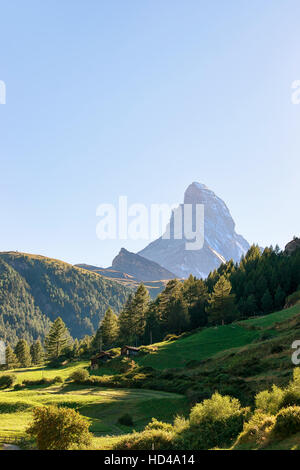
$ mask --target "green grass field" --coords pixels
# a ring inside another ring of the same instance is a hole
[[[32,411],[36,406],[51,405],[65,406],[75,409],[88,418],[90,425],[90,430],[96,435],[118,435],[136,429],[141,429],[154,417],[171,422],[173,418],[179,411],[183,412],[188,411],[187,399],[182,395],[164,392],[147,390],[98,388],[81,386],[70,383],[65,383],[60,385],[44,386],[33,386],[17,391],[10,389],[0,391],[0,437],[17,436],[23,435],[32,417]],[[12,371],[18,375],[18,382],[27,379],[39,379],[43,377],[51,378],[58,375],[67,378],[74,369],[88,364],[86,363],[78,363],[57,370],[34,368]],[[134,427],[130,428],[119,424],[117,419],[125,413],[130,413],[133,419]]]
[[[160,420],[171,422],[176,414],[188,414],[190,405],[186,396],[175,393],[170,393],[157,390],[157,382],[155,386],[156,390],[94,387],[75,385],[67,380],[75,369],[89,366],[89,362],[80,361],[57,369],[42,367],[35,367],[10,371],[16,374],[18,383],[24,380],[36,380],[60,376],[65,383],[48,386],[32,386],[19,390],[9,389],[0,391],[0,443],[3,436],[17,437],[23,435],[32,417],[32,410],[37,406],[54,404],[74,408],[89,419],[91,431],[94,435],[94,447],[101,449],[108,449],[125,433],[140,430],[154,417]],[[184,367],[188,387],[203,387],[203,377],[214,376],[218,367],[222,373],[230,370],[242,361],[258,354],[267,365],[254,376],[250,374],[251,383],[246,376],[246,382],[257,390],[260,380],[262,388],[266,388],[265,382],[268,378],[272,384],[279,370],[282,377],[286,377],[285,352],[279,357],[273,358],[268,351],[268,343],[259,338],[268,333],[277,340],[283,341],[289,349],[291,342],[290,334],[298,334],[293,325],[299,323],[300,305],[263,317],[254,318],[230,325],[208,328],[172,342],[163,342],[156,344],[157,351],[134,358],[139,366],[150,366],[159,370],[177,368],[180,375]],[[123,426],[118,423],[118,418],[126,413],[130,413],[134,422],[133,428]],[[187,364],[191,361],[200,361],[208,358],[208,364],[199,363],[196,367],[189,370]],[[113,373],[109,366],[99,369],[99,375]],[[297,448],[298,443],[286,442],[286,446]],[[292,367],[289,356],[287,366]],[[170,389],[176,392],[177,386]],[[183,394],[187,388],[182,388]]]
[[[202,331],[172,342],[163,342],[155,344],[158,351],[136,359],[139,365],[144,366],[150,366],[154,368],[162,370],[168,368],[183,368],[190,360],[201,360],[209,358],[223,351],[246,346],[259,338],[262,332],[260,329],[272,328],[278,322],[289,319],[300,313],[300,306],[299,304],[294,307],[262,317],[259,317],[228,325],[203,329]],[[276,331],[271,330],[270,334],[276,335]],[[251,329],[248,327],[256,327]]]

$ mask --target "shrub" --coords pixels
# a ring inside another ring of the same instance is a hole
[[[164,423],[166,422],[159,421],[155,418],[152,418],[152,420],[145,428],[145,430],[160,429],[160,430],[169,431],[173,431],[173,425],[169,423]]]
[[[118,420],[119,424],[127,426],[133,426],[133,421],[132,416],[128,413],[126,413],[120,417],[119,418]]]
[[[55,383],[54,379],[46,378],[41,378],[43,379],[29,380],[23,380],[23,385],[26,386],[32,386],[51,385]]]
[[[276,415],[280,408],[281,408],[284,395],[284,391],[276,386],[274,384],[271,391],[266,390],[261,392],[256,395],[255,400],[256,408],[260,410],[266,414]]]
[[[259,411],[253,415],[249,421],[244,424],[243,430],[239,437],[238,436],[237,444],[253,443],[258,444],[263,444],[264,441],[266,441],[267,437],[275,422],[275,416],[271,416]]]
[[[17,379],[17,378],[15,374],[6,374],[0,376],[0,388],[7,388],[12,387],[15,383]]]
[[[62,377],[60,376],[55,376],[53,380],[54,383],[63,383],[64,381]]]
[[[25,385],[22,383],[18,383],[20,384],[15,384],[14,386],[14,390],[17,391],[21,390],[25,388]]]
[[[173,443],[174,434],[170,432],[160,429],[152,429],[150,430],[146,430],[140,433],[133,433],[129,435],[125,436],[119,441],[115,444],[114,449],[119,450],[172,450],[174,447],[174,441]]]
[[[274,435],[277,437],[287,437],[300,431],[300,407],[294,406],[295,407],[290,407],[283,409],[277,414],[275,424],[273,430]]]
[[[27,430],[28,434],[36,439],[38,450],[65,450],[87,448],[91,443],[91,435],[88,430],[89,425],[86,419],[73,409],[65,408],[59,408],[54,406],[35,408],[33,412],[33,422]]]
[[[286,303],[285,308],[288,308],[293,306],[300,302],[300,289],[292,294],[286,299]]]
[[[18,400],[20,401],[0,401],[0,414],[4,414],[21,412],[26,410],[32,407],[32,404],[25,401],[24,401]]]
[[[89,379],[89,374],[87,370],[82,368],[76,370],[70,375],[70,379],[76,383],[80,383],[79,384],[83,383],[87,380]]]
[[[282,402],[281,408],[284,408],[292,406],[300,406],[300,368],[295,368],[293,372],[293,379],[289,384],[285,391]]]
[[[218,446],[228,445],[242,430],[245,417],[245,411],[241,408],[240,403],[237,399],[215,393],[210,399],[205,400],[200,404],[195,405],[192,409],[190,415],[189,427],[184,430],[179,438],[179,447],[186,450],[193,449],[209,449]]]

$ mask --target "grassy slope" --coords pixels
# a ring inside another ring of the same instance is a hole
[[[300,304],[294,307],[262,317],[255,318],[234,324],[205,329],[199,332],[172,342],[163,342],[152,345],[157,347],[157,352],[145,356],[137,359],[138,363],[143,366],[150,366],[156,369],[175,368],[184,368],[189,361],[194,360],[200,361],[211,357],[223,351],[248,345],[261,336],[261,329],[272,327],[278,322],[290,319],[300,313]],[[271,336],[276,336],[277,332],[275,330],[269,332]]]
[[[188,403],[185,397],[178,394],[147,390],[137,390],[133,389],[127,390],[78,386],[67,383],[63,385],[31,387],[17,391],[11,390],[0,390],[0,436],[15,436],[23,434],[32,416],[32,409],[37,406],[55,404],[74,408],[89,419],[91,425],[90,430],[97,435],[102,434],[115,435],[130,431],[132,429],[118,424],[118,418],[128,412],[133,416],[135,430],[142,429],[154,416],[170,422],[179,409],[188,411]],[[50,378],[59,375],[65,379],[78,367],[86,366],[88,363],[77,363],[58,370],[35,368],[14,371],[18,376],[18,382],[28,379]]]
[[[215,390],[232,394],[235,393],[223,389],[224,385],[240,389],[241,397],[245,396],[248,400],[251,394],[269,387],[272,383],[284,384],[290,379],[293,366],[291,362],[291,344],[294,339],[300,339],[300,304],[295,307],[260,318],[255,318],[232,325],[206,329],[173,342],[165,342],[157,344],[157,352],[136,358],[139,366],[151,366],[159,371],[176,367],[173,376],[164,382],[163,376],[156,380],[155,388],[175,392],[179,390],[192,396],[193,400],[200,401],[204,391],[209,394]],[[119,389],[82,387],[69,384],[57,386],[33,388],[17,391],[0,391],[0,435],[22,433],[30,420],[32,408],[37,405],[55,403],[75,407],[91,421],[91,429],[96,436],[105,434],[110,436],[95,438],[95,445],[99,448],[108,448],[118,439],[117,435],[130,430],[117,424],[118,417],[129,411],[133,416],[136,430],[142,429],[153,416],[163,420],[171,420],[175,414],[187,411],[188,407],[187,399],[180,394],[142,389]],[[19,382],[25,379],[49,378],[59,375],[66,379],[75,368],[86,366],[88,363],[77,363],[57,370],[37,368],[22,369],[15,371]],[[267,448],[297,448],[297,441],[294,437],[279,443],[270,443]],[[19,407],[12,413],[7,413],[8,404]],[[271,352],[274,347],[281,347],[280,351]],[[150,378],[145,385],[150,388],[152,384]],[[196,361],[196,364],[188,365],[189,361]],[[235,380],[239,381],[237,386]]]

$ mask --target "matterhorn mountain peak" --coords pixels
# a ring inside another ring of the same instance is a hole
[[[191,274],[203,278],[207,277],[210,272],[219,267],[221,263],[232,259],[236,262],[239,262],[241,258],[248,250],[250,246],[248,242],[240,235],[235,232],[235,223],[225,202],[204,184],[198,182],[194,182],[189,185],[184,194],[184,201],[182,206],[188,204],[193,206],[202,205],[204,209],[204,241],[202,249],[192,250],[185,249],[187,240],[184,236],[180,239],[173,238],[167,239],[163,236],[151,243],[139,253],[143,257],[156,262],[173,273],[180,277],[187,277]],[[174,211],[170,219],[171,234],[176,232],[172,229],[174,221]]]

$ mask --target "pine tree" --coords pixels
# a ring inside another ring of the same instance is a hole
[[[189,317],[187,305],[184,300],[182,293],[180,292],[179,296],[174,296],[171,300],[169,305],[168,324],[168,332],[173,333],[179,334],[188,329],[190,319]]]
[[[262,299],[262,308],[264,313],[270,313],[272,310],[274,305],[273,303],[273,299],[270,293],[269,289],[267,289]]]
[[[139,339],[143,336],[145,332],[146,320],[146,314],[149,306],[150,300],[149,292],[145,287],[143,283],[141,283],[138,288],[133,297],[131,306],[133,318],[133,335],[135,339],[136,345]]]
[[[231,294],[232,287],[230,282],[225,276],[221,276],[219,280],[216,284],[212,293],[209,298],[207,311],[209,318],[209,322],[212,324],[222,324],[229,323],[233,320],[238,316],[237,308],[235,302],[235,295]]]
[[[77,337],[74,341],[72,353],[74,358],[78,358],[80,354],[80,345],[78,340]]]
[[[18,361],[17,357],[14,352],[10,345],[9,344],[6,348],[6,365],[9,370],[18,366]]]
[[[71,342],[71,338],[68,330],[65,324],[59,316],[53,323],[47,336],[45,340],[45,345],[48,357],[51,358],[57,358],[61,355]]]
[[[44,360],[44,354],[45,356],[44,350],[40,341],[41,340],[37,340],[31,345],[30,350],[32,362],[32,364],[36,365],[41,364]]]
[[[190,276],[188,280],[183,283],[183,297],[187,304],[188,308],[190,328],[194,329],[201,326],[206,326],[207,322],[207,316],[206,311],[207,303],[209,296],[207,287],[205,283],[202,279],[197,279],[192,276]]]
[[[31,364],[31,358],[29,345],[25,339],[22,339],[18,341],[18,342],[15,349],[15,353],[17,357],[19,363],[21,367],[29,367]]]
[[[133,327],[134,323],[132,306],[133,300],[133,294],[130,294],[124,306],[124,307],[120,313],[118,320],[119,326],[119,336],[121,341],[127,343],[125,342],[129,343],[132,341],[133,337]],[[99,333],[100,335],[100,331],[99,329]]]
[[[283,308],[285,303],[286,295],[286,294],[283,290],[280,285],[277,288],[276,293],[275,291],[274,304],[275,308],[279,310]]]
[[[178,279],[173,279],[168,282],[164,290],[158,297],[158,308],[160,319],[162,331],[164,333],[168,332],[168,326],[170,310],[170,306],[171,302],[179,296],[183,289],[183,285]]]
[[[118,319],[117,315],[113,312],[111,308],[108,308],[100,324],[100,334],[102,338],[103,344],[103,349],[107,349],[113,346],[118,337],[119,332]]]
[[[155,301],[150,302],[149,307],[146,314],[146,325],[145,329],[146,341],[150,344],[154,343],[152,342],[158,342],[161,338],[162,340],[161,333],[161,326],[159,312],[158,303],[159,305],[158,299],[153,300]]]

